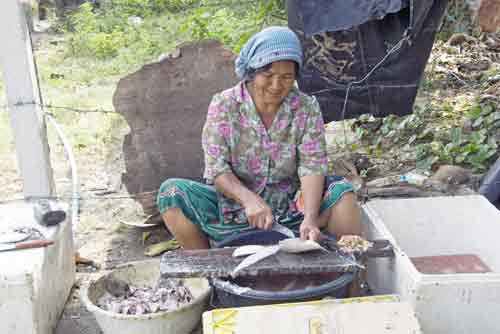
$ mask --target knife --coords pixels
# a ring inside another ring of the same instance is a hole
[[[16,243],[8,244],[0,244],[0,252],[5,251],[18,250],[23,249],[38,248],[45,247],[54,244],[54,241],[50,240],[32,240],[34,241],[29,241]]]

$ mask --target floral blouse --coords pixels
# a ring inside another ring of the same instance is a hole
[[[276,219],[296,210],[294,199],[300,187],[300,177],[308,175],[327,175],[327,158],[323,119],[316,99],[304,94],[294,87],[281,105],[270,128],[266,130],[243,81],[234,87],[214,96],[209,107],[202,135],[202,143],[205,159],[204,177],[210,185],[218,175],[231,171],[245,186],[262,197],[273,210]],[[230,198],[218,193],[219,215],[220,223],[236,222],[241,223],[247,222],[243,207]]]

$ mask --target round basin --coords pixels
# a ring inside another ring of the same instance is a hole
[[[121,314],[107,311],[97,306],[97,300],[105,293],[104,280],[111,275],[111,277],[122,280],[132,285],[144,285],[153,286],[160,277],[159,266],[159,261],[153,260],[131,263],[120,266],[84,287],[81,292],[82,301],[89,311],[93,313],[104,334],[174,334],[190,334],[200,322],[203,311],[207,309],[211,289],[207,280],[200,278],[184,279],[184,283],[191,291],[194,298],[192,302],[174,310],[141,315],[133,315]]]

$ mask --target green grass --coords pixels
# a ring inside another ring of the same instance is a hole
[[[98,109],[113,110],[112,97],[120,78],[139,69],[145,64],[155,61],[163,54],[170,52],[181,43],[202,38],[218,38],[225,43],[228,48],[238,49],[253,32],[259,30],[262,24],[273,24],[277,21],[269,15],[274,9],[277,3],[263,1],[258,5],[247,3],[229,8],[212,8],[170,12],[169,11],[136,13],[137,8],[119,0],[118,7],[95,12],[86,4],[70,15],[66,21],[57,23],[59,34],[53,34],[42,40],[35,53],[38,67],[44,104],[85,109]],[[119,115],[79,114],[69,111],[55,109],[47,111],[53,112],[77,150],[115,140],[110,129],[122,128],[126,125]],[[130,14],[142,16],[142,24],[134,25],[130,23]],[[49,128],[49,140],[55,140],[54,132]]]
[[[116,56],[103,59],[86,56],[76,56],[71,54],[68,48],[73,33],[53,35],[43,40],[35,52],[39,71],[40,81],[44,104],[51,105],[93,110],[98,109],[113,110],[112,97],[119,79],[124,76],[139,69],[143,65],[155,60],[162,54],[170,51],[179,43],[186,39],[184,34],[177,33],[179,24],[183,20],[169,14],[152,18],[144,22],[143,29],[151,30],[150,41],[155,45],[155,49],[139,48],[139,42],[128,47],[120,49]],[[46,109],[54,114],[76,150],[80,150],[114,140],[115,132],[110,131],[117,123],[122,124],[118,127],[126,127],[125,121],[117,114],[107,115],[96,113],[77,114],[71,111],[60,109]],[[57,142],[56,134],[49,125],[48,130],[49,142]],[[1,128],[7,124],[2,121]],[[10,147],[0,147],[6,150]]]
[[[120,78],[139,69],[143,65],[157,60],[159,56],[172,50],[182,42],[207,38],[218,38],[229,48],[237,51],[251,34],[270,24],[287,24],[278,17],[286,16],[279,1],[261,1],[257,3],[238,2],[226,7],[210,7],[178,11],[185,4],[194,3],[190,0],[134,0],[133,3],[161,4],[162,11],[141,10],[139,6],[129,6],[131,1],[116,0],[118,7],[95,12],[86,4],[71,15],[67,21],[57,23],[59,33],[44,37],[35,52],[40,78],[40,83],[45,104],[86,109],[113,109],[112,97]],[[126,124],[120,115],[79,114],[69,111],[55,109],[50,110],[61,124],[66,134],[77,150],[83,150],[111,142],[116,142]],[[468,18],[456,4],[448,10],[441,36],[462,30],[468,23]],[[421,87],[430,100],[445,95],[447,87],[441,87],[446,78],[428,74],[422,82]],[[13,151],[12,138],[8,114],[0,111],[0,152]],[[456,110],[452,105],[431,108],[444,119],[452,119]],[[129,19],[131,15],[141,16],[142,24],[132,25]],[[49,143],[57,142],[54,130],[48,127]],[[0,80],[0,106],[5,99]],[[488,75],[497,73],[498,68],[492,68]],[[174,8],[170,12],[164,8]],[[199,0],[206,3],[210,0]]]

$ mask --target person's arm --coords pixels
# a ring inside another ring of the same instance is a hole
[[[204,152],[205,164],[204,177],[209,184],[214,184],[217,190],[225,196],[234,200],[244,207],[248,221],[251,226],[256,228],[267,229],[271,227],[273,221],[271,208],[265,202],[261,197],[251,191],[235,176],[229,163],[230,159],[229,148],[226,138],[227,134],[231,132],[229,128],[230,124],[227,111],[231,109],[231,103],[221,95],[215,95],[209,107],[207,119],[203,128],[202,139],[202,144]]]
[[[319,218],[319,210],[321,202],[324,183],[324,176],[320,175],[308,175],[300,178],[301,184],[301,188],[304,204],[304,219],[300,227],[300,235],[302,239],[306,240],[308,239],[317,241],[322,237],[317,223]]]
[[[305,126],[304,134],[298,147],[298,173],[301,184],[301,189],[304,202],[304,219],[300,227],[301,238],[304,239],[318,240],[322,237],[318,226],[319,212],[323,194],[324,180],[328,167],[328,163],[326,151],[326,145],[323,119],[317,101],[314,99],[304,105],[305,110],[301,111],[307,113],[307,120]]]
[[[234,200],[244,207],[249,225],[255,228],[264,229],[269,229],[272,227],[273,221],[272,211],[268,204],[258,195],[251,191],[244,185],[241,182],[232,172],[227,172],[217,176],[214,184],[217,190],[225,196]]]

